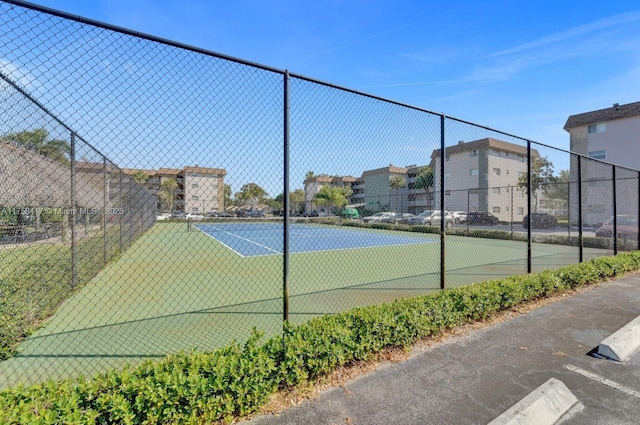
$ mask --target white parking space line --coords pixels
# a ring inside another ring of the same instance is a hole
[[[565,369],[569,370],[594,381],[615,389],[620,391],[633,397],[640,399],[640,392],[634,389],[627,387],[616,382],[594,373],[569,364],[565,366]]]

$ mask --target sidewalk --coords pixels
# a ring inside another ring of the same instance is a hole
[[[624,364],[587,355],[605,338],[640,315],[640,274],[635,274],[542,307],[531,312],[431,347],[403,362],[381,366],[378,370],[322,392],[316,399],[304,402],[280,414],[259,416],[245,423],[253,425],[292,424],[301,425],[338,424],[362,425],[392,424],[488,424],[532,391],[552,377],[561,380],[578,399],[579,405],[559,422],[563,424],[640,424],[640,351],[636,351]]]

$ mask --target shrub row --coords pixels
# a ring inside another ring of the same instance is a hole
[[[98,375],[88,381],[82,378],[9,389],[0,393],[0,423],[7,424],[155,424],[159,423],[192,424],[228,421],[256,410],[278,389],[300,385],[332,372],[336,367],[372,357],[376,352],[389,347],[405,347],[421,339],[438,334],[454,326],[489,318],[498,311],[565,290],[597,282],[640,269],[640,252],[636,251],[612,257],[605,257],[551,271],[527,275],[519,275],[369,307],[357,308],[340,314],[323,316],[296,327],[285,325],[283,334],[260,344],[260,335],[256,330],[243,346],[234,343],[225,348],[203,353],[194,352],[171,355],[160,361],[148,361],[140,365]]]

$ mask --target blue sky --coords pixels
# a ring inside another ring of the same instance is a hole
[[[453,116],[567,150],[569,137],[562,128],[569,115],[640,100],[640,4],[636,1],[494,1],[490,2],[398,1],[262,1],[60,0],[36,0],[41,5],[266,65]],[[412,159],[409,154],[397,160],[408,162]],[[331,173],[335,170],[315,170]]]

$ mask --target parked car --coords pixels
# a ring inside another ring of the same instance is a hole
[[[229,213],[225,211],[210,211],[212,212],[208,212],[204,215],[207,217],[215,218],[224,217],[231,217],[233,216]]]
[[[556,227],[558,223],[556,218],[546,213],[531,213],[531,222],[532,228],[545,228]],[[522,222],[522,226],[525,228],[528,228],[528,215],[525,215]]]
[[[264,217],[264,213],[262,211],[254,209],[249,209],[245,210],[240,210],[236,211],[236,216],[239,217],[259,218]]]
[[[467,221],[467,212],[465,211],[455,211],[451,213],[453,217],[455,225],[456,224],[458,224],[463,223]]]
[[[499,223],[499,219],[491,213],[484,211],[468,212],[468,223],[471,224],[490,225],[494,225]]]
[[[409,213],[404,213],[403,212],[402,217],[399,222],[399,223],[404,224],[410,224],[410,220],[416,215]]]
[[[387,212],[379,212],[372,215],[373,216],[368,216],[363,218],[362,221],[366,223],[380,222],[380,220],[384,217],[390,213]]]
[[[355,208],[343,208],[340,213],[340,216],[344,219],[358,219],[360,216],[358,210]]]
[[[421,213],[420,214],[410,218],[408,224],[413,225],[421,225],[428,224],[430,218],[433,212],[432,210],[426,210]]]
[[[638,220],[636,216],[626,215],[617,215],[616,225],[618,237],[630,239],[637,239],[638,235]],[[604,237],[609,238],[613,236],[613,216],[611,216],[600,226],[596,229],[595,236],[598,237]]]
[[[156,216],[156,220],[158,221],[162,221],[165,220],[169,218],[168,214],[159,214]]]
[[[440,226],[442,218],[441,210],[435,210],[431,215],[428,220],[428,224],[432,226]],[[445,227],[450,228],[454,225],[454,219],[452,215],[449,211],[445,210]]]
[[[171,214],[170,218],[173,219],[182,220],[186,219],[187,215],[184,212],[180,211],[175,211]]]
[[[200,221],[204,219],[204,217],[202,214],[194,213],[190,213],[186,215],[186,219],[190,221]]]
[[[393,212],[389,212],[385,214],[387,215],[382,216],[380,220],[378,220],[382,223],[392,223],[394,224],[399,223],[402,218],[402,214],[401,213]]]
[[[320,216],[319,212],[315,211],[309,211],[311,212],[307,212],[303,213],[303,217],[318,217]]]

